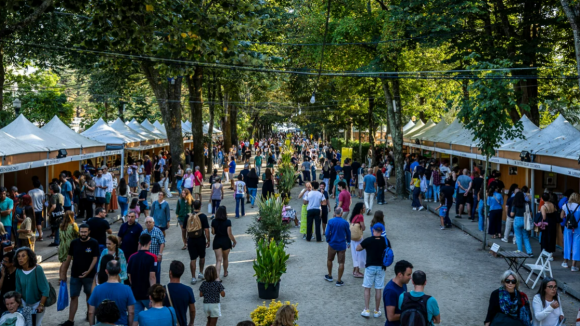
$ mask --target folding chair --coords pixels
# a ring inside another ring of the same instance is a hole
[[[531,269],[527,279],[526,280],[526,285],[530,281],[536,270],[538,275],[533,282],[532,289],[533,289],[541,277],[546,277],[546,271],[550,271],[549,272],[550,277],[552,277],[552,271],[550,261],[552,254],[542,250],[542,251],[537,260],[535,264],[525,264]]]

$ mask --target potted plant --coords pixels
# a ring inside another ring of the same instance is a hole
[[[287,150],[282,153],[281,157],[281,161],[276,172],[277,178],[277,186],[279,193],[283,197],[291,198],[291,190],[294,186],[297,178],[294,168],[291,163],[292,152]]]
[[[275,198],[269,198],[264,200],[259,196],[257,200],[258,212],[258,218],[250,226],[246,232],[251,235],[257,245],[261,239],[268,239],[268,241],[282,242],[285,245],[292,243],[290,231],[291,226],[287,223],[282,223],[282,216],[283,200],[281,197]]]
[[[279,295],[280,282],[282,274],[286,273],[286,263],[290,255],[286,253],[284,243],[273,241],[268,242],[266,239],[261,239],[258,243],[257,250],[257,257],[254,261],[253,266],[255,272],[254,276],[257,277],[257,281],[259,296],[262,299],[276,299]]]
[[[257,308],[249,315],[256,326],[271,326],[275,320],[276,314],[279,309],[285,305],[289,305],[293,307],[294,311],[294,321],[293,325],[287,325],[291,326],[295,325],[298,320],[298,313],[297,304],[291,304],[291,302],[287,301],[285,303],[279,302],[281,301],[272,300],[267,307],[265,301],[262,306],[257,306]]]

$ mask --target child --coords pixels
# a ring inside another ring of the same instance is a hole
[[[350,190],[351,196],[356,196],[356,193],[357,189],[354,177],[351,177],[350,182]]]
[[[129,212],[134,212],[137,218],[138,219],[140,215],[140,207],[138,198],[133,198],[130,204],[129,208]]]
[[[142,188],[139,195],[138,199],[140,212],[144,214],[146,218],[147,217],[149,216],[149,206],[147,200],[147,190],[149,187],[148,183],[142,182],[141,185]],[[141,217],[139,215],[137,218]]]
[[[443,230],[445,229],[444,222],[445,217],[447,213],[448,208],[446,204],[446,200],[444,196],[441,196],[440,199],[440,205],[434,210],[439,210],[440,222],[441,224],[440,229]]]
[[[225,298],[225,289],[220,281],[216,281],[218,276],[217,270],[215,266],[208,266],[205,270],[204,276],[205,280],[201,285],[199,289],[200,293],[199,297],[204,297],[204,304],[203,308],[208,320],[208,325],[216,325],[218,317],[221,317],[220,296]]]
[[[34,250],[34,234],[32,230],[32,223],[31,216],[34,216],[34,212],[31,206],[26,206],[24,212],[24,219],[20,226],[21,227],[17,230],[19,247],[27,247]]]

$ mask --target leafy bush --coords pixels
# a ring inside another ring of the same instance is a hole
[[[264,301],[263,305],[259,306],[252,312],[250,316],[253,322],[258,326],[271,326],[275,319],[277,311],[284,305],[291,305],[294,309],[294,314],[295,318],[294,322],[294,326],[299,326],[295,323],[298,319],[298,313],[297,304],[291,304],[288,300],[284,303],[280,302],[273,299],[267,307]]]
[[[275,285],[280,281],[281,277],[286,271],[286,262],[290,255],[285,252],[285,246],[283,242],[269,241],[269,242],[265,239],[261,239],[258,243],[256,250],[257,256],[253,263],[253,267],[255,272],[254,276],[257,277],[257,281],[265,284],[265,288],[267,289],[269,285]]]
[[[291,190],[294,186],[297,178],[294,168],[291,163],[292,151],[287,149],[282,152],[281,157],[281,161],[276,172],[278,182],[277,186],[278,190],[282,197],[291,197]]]
[[[290,227],[289,223],[282,223],[282,213],[283,203],[281,197],[272,197],[263,201],[260,195],[257,199],[257,205],[259,210],[258,214],[259,218],[252,223],[246,232],[251,235],[255,243],[258,244],[261,240],[281,242],[287,245],[293,242],[290,235]]]
[[[343,147],[352,148],[353,150],[353,160],[359,161],[361,164],[360,160],[359,149],[359,142],[357,141],[351,141],[345,142],[344,139],[336,138],[332,138],[331,140],[331,144],[334,149],[342,150]],[[368,151],[370,147],[370,143],[368,142],[363,142],[362,147],[363,159],[366,160],[366,158]]]

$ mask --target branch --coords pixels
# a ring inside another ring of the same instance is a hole
[[[40,6],[29,16],[20,22],[19,22],[12,26],[8,26],[0,31],[0,39],[10,35],[22,29],[39,18],[46,10],[46,9],[52,5],[53,0],[44,0]]]
[[[565,12],[568,19],[573,30],[578,30],[577,20],[578,18],[576,12],[571,8],[568,0],[560,0],[561,3],[563,7],[564,12]]]
[[[384,11],[388,11],[388,7],[386,6],[382,0],[376,0]]]

